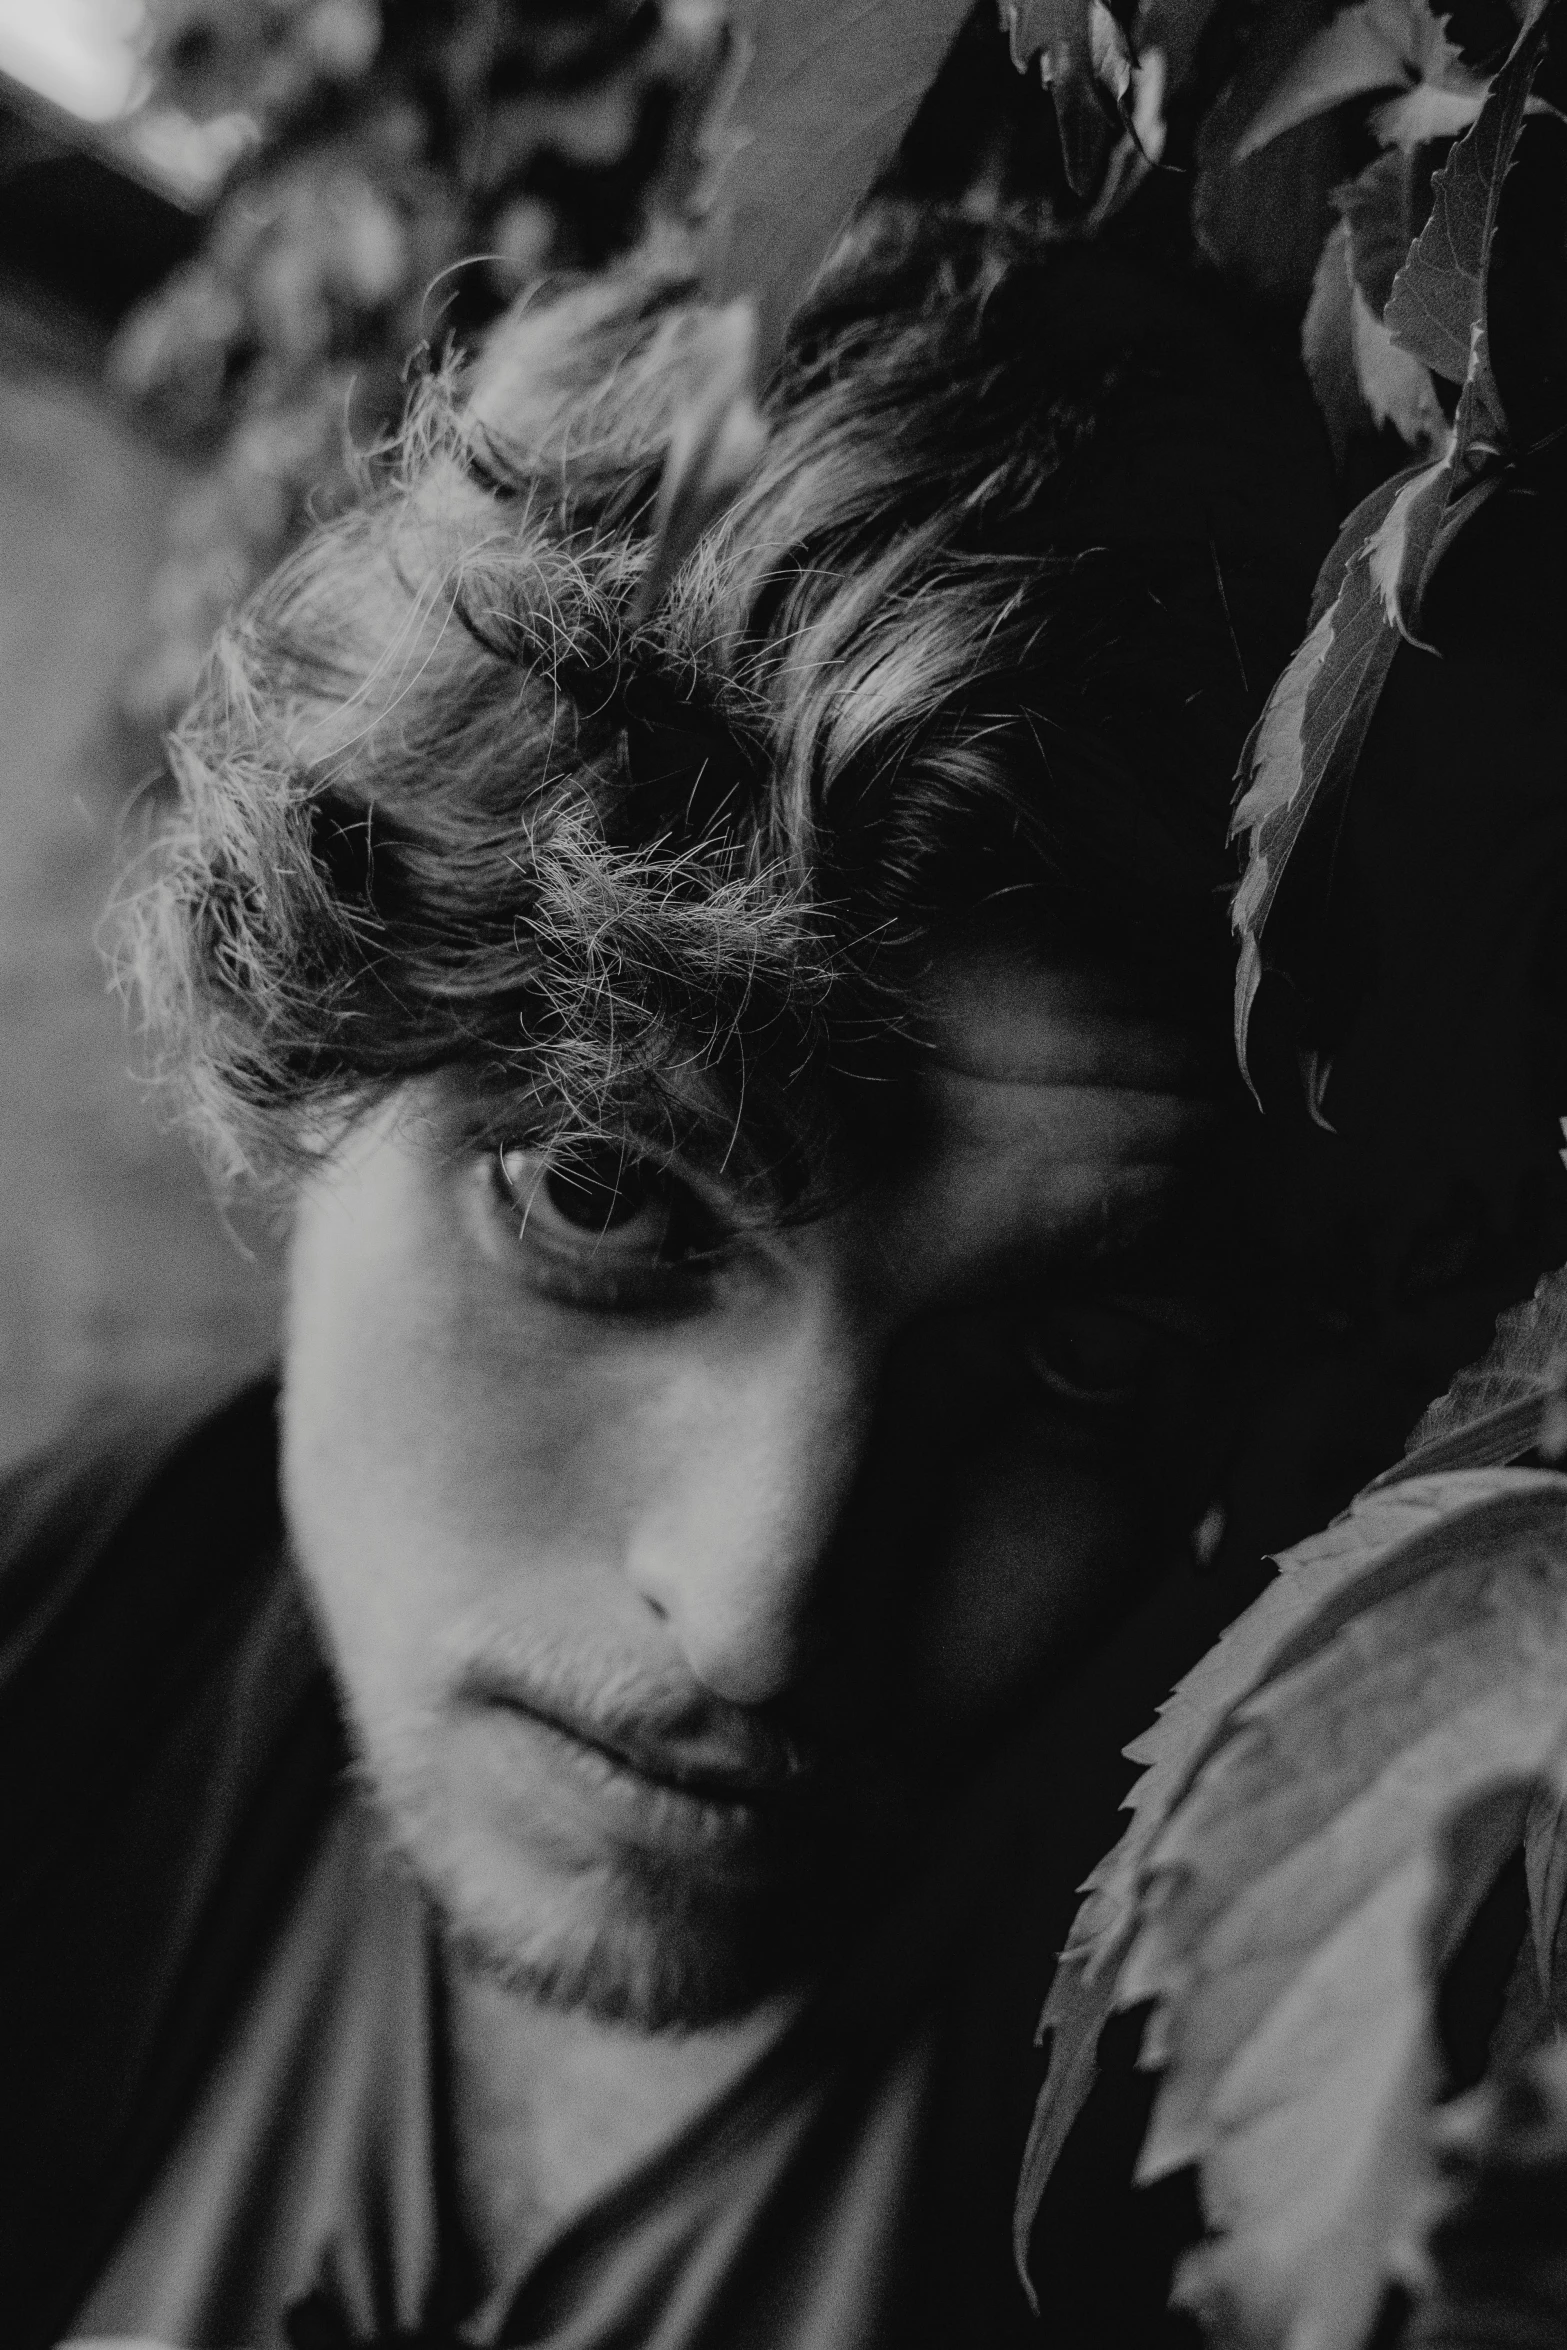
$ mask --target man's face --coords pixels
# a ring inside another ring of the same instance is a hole
[[[729,1225],[721,1184],[682,1188],[649,1169],[553,1176],[523,1150],[464,1155],[459,1102],[440,1082],[411,1090],[358,1132],[303,1200],[296,1234],[285,1408],[285,1486],[291,1530],[334,1650],[366,1766],[401,1840],[470,1955],[542,1995],[661,2026],[732,2013],[808,1967],[913,1852],[937,1802],[1093,1622],[1123,1600],[1171,1531],[1200,1508],[1214,1321],[1182,1211],[1205,1186],[1219,1120],[1192,1037],[1127,980],[954,955],[927,1003],[929,1050],[886,1121],[887,1147],[849,1202],[812,1224],[762,1233]]]

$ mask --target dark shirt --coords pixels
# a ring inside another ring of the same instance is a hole
[[[346,1776],[341,1717],[279,1523],[272,1389],[260,1386],[190,1430],[130,1421],[26,1466],[0,1502],[0,1763],[13,1796],[0,1823],[0,1880],[7,1888],[0,1994],[8,2044],[0,2299],[8,2344],[141,2336],[191,2350],[464,2338],[474,2296],[445,2178],[433,1937],[417,1891],[386,1858]],[[1131,2197],[1127,2184],[1145,2100],[1129,2071],[1096,2101],[1047,2200],[1034,2260],[1044,2320],[1030,2317],[1010,2256],[1012,2191],[1040,2069],[1032,2027],[1084,1873],[1115,1835],[1123,1742],[1211,1634],[1184,1578],[1173,1578],[1062,1686],[952,1806],[917,1880],[760,2061],[673,2140],[533,2250],[492,2340],[562,2350],[913,2350],[920,2344],[1172,2343],[1188,2336],[1160,2312],[1173,2251],[1194,2223],[1188,2191]]]

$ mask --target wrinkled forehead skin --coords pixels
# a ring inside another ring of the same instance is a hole
[[[1225,1046],[1177,991],[1145,967],[1043,963],[1020,951],[963,944],[939,959],[923,997],[921,1026],[926,1049],[913,1081],[918,1211],[923,1224],[937,1223],[959,1250],[956,1278],[992,1256],[1042,1270],[1066,1263],[1090,1272],[1107,1258],[1137,1260],[1160,1246],[1161,1228],[1180,1211],[1183,1232],[1222,1150],[1234,1088]],[[906,1214],[897,1197],[884,1203],[896,1226]],[[918,1250],[912,1231],[899,1244]]]

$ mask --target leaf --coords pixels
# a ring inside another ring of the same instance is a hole
[[[1278,80],[1234,149],[1233,161],[1240,162],[1295,126],[1351,99],[1385,89],[1401,90],[1411,100],[1431,92],[1422,102],[1431,110],[1443,99],[1478,106],[1487,88],[1483,79],[1471,73],[1425,0],[1356,0],[1306,43]]]
[[[1423,144],[1463,133],[1477,120],[1485,99],[1485,83],[1477,82],[1473,87],[1452,89],[1424,82],[1373,109],[1368,121],[1375,137],[1385,146],[1408,154]]]
[[[1567,1799],[1556,1786],[1533,1802],[1525,1824],[1524,1848],[1532,1937],[1540,1984],[1549,1987],[1555,1950],[1567,1901]],[[1561,1779],[1560,1767],[1551,1776]]]
[[[1353,2347],[1363,2342],[1394,2252],[1416,2218],[1421,2093],[1433,2076],[1429,2013],[1435,1973],[1508,1855],[1520,1845],[1540,1786],[1554,1783],[1567,1704],[1567,1480],[1515,1470],[1510,1488],[1473,1500],[1461,1476],[1446,1481],[1453,1504],[1435,1526],[1397,1544],[1316,1612],[1232,1715],[1223,1744],[1147,1856],[1144,1917],[1120,1984],[1123,1999],[1159,1998],[1166,2071],[1138,2172],[1144,2178],[1198,2160],[1207,2214],[1222,2236],[1195,2264],[1186,2292],[1250,2341]]]
[[[1096,2043],[1118,2000],[1118,1979],[1138,1921],[1143,1880],[1151,1850],[1196,1775],[1224,1737],[1232,1709],[1266,1674],[1314,1611],[1396,1545],[1439,1524],[1450,1500],[1450,1486],[1411,1478],[1388,1492],[1364,1496],[1328,1528],[1281,1557],[1278,1577],[1177,1686],[1152,1727],[1124,1751],[1147,1767],[1126,1801],[1131,1820],[1120,1842],[1089,1876],[1041,2018],[1040,2034],[1051,2038],[1051,2056],[1024,2157],[1015,2216],[1015,2246],[1021,2274],[1043,2189],[1094,2079]],[[1511,1478],[1481,1475],[1468,1479],[1462,1492],[1476,1502],[1511,1488]]]
[[[1408,257],[1416,232],[1414,213],[1414,172],[1408,156],[1396,152],[1378,156],[1358,177],[1335,191],[1333,200],[1346,229],[1353,280],[1378,318],[1382,318],[1398,271]]]
[[[1241,944],[1235,998],[1235,1046],[1244,1072],[1250,1020],[1265,967],[1262,935],[1289,865],[1309,825],[1339,820],[1399,640],[1416,641],[1427,588],[1457,535],[1502,478],[1490,460],[1505,451],[1505,423],[1488,356],[1487,306],[1500,188],[1521,131],[1546,19],[1540,15],[1521,35],[1474,128],[1457,143],[1439,180],[1431,218],[1394,284],[1383,323],[1403,350],[1422,364],[1456,363],[1456,336],[1467,335],[1459,403],[1445,453],[1421,472],[1384,485],[1350,518],[1323,576],[1345,563],[1336,595],[1278,684],[1245,751],[1233,830],[1247,836],[1247,865],[1231,911]]]
[[[1351,287],[1350,330],[1357,379],[1372,420],[1378,425],[1390,422],[1407,444],[1433,455],[1446,441],[1449,429],[1428,368],[1397,345],[1357,285]]]
[[[1389,331],[1408,353],[1451,382],[1473,385],[1481,428],[1500,435],[1506,427],[1490,360],[1487,327],[1488,282],[1503,183],[1515,157],[1543,47],[1548,11],[1542,6],[1523,29],[1474,126],[1457,142],[1433,184],[1431,214],[1412,252],[1395,279],[1384,318]]]
[[[1025,72],[1036,60],[1042,82],[1050,89],[1057,117],[1063,164],[1074,194],[1088,193],[1097,178],[1112,140],[1111,120],[1099,94],[1103,90],[1117,109],[1124,100],[1131,81],[1132,65],[1125,37],[1104,0],[999,0],[1002,23],[1007,32],[1014,66]]]
[[[1093,0],[999,0],[1003,30],[1007,33],[1014,68],[1025,73],[1037,60],[1046,83],[1076,68],[1087,68],[1091,55],[1090,20]]]
[[[1437,2072],[1430,2022],[1434,1978],[1505,1859],[1561,1799],[1567,1694],[1567,1480],[1545,1472],[1496,1470],[1419,1479],[1362,1498],[1338,1524],[1281,1559],[1279,1579],[1187,1679],[1134,1753],[1148,1762],[1122,1846],[1096,1871],[1045,2012],[1053,2053],[1020,2188],[1016,2240],[1024,2248],[1048,2171],[1091,2074],[1092,2048],[1111,2009],[1153,2000],[1143,2059],[1166,2068],[1138,2171],[1145,2178],[1197,2161],[1213,2238],[1185,2268],[1180,2289],[1219,2339],[1314,2350],[1359,2350],[1389,2268],[1410,2236],[1425,2178],[1423,2113]]]
[[[1451,463],[1445,458],[1401,482],[1384,518],[1366,545],[1366,573],[1380,603],[1384,621],[1395,634],[1409,638],[1412,634],[1411,610],[1416,607],[1426,565],[1445,509],[1450,487]]]
[[[756,391],[782,353],[787,326],[875,178],[900,143],[968,12],[962,0],[737,0],[731,28],[735,61],[708,140],[717,157],[699,244],[702,287],[718,311],[711,370],[675,427],[660,489],[650,561],[639,588],[634,617],[641,624],[651,616],[680,563],[754,470],[765,440]],[[746,371],[737,374],[733,358],[743,340]]]
[[[1343,1915],[1334,1915],[1213,2085],[1211,2110],[1198,2139],[1205,2212],[1215,2234],[1181,2260],[1171,2300],[1194,2311],[1212,2340],[1330,2350],[1364,2350],[1390,2282],[1411,2279],[1433,2179],[1428,2122],[1444,2076],[1432,2017],[1439,1974],[1516,1845],[1536,1786],[1532,1779],[1474,1785],[1438,1813],[1413,1807],[1383,1868]],[[1287,1901],[1288,1880],[1269,1889]],[[1209,1996],[1222,1997],[1222,1971]]]
[[[1406,80],[1402,43],[1380,20],[1369,0],[1342,11],[1304,46],[1273,87],[1234,148],[1232,161],[1241,163],[1287,131],[1353,97],[1400,85]]]
[[[1378,534],[1401,491],[1397,481],[1374,493],[1351,518],[1354,528],[1367,533],[1348,565],[1342,586],[1274,688],[1242,760],[1245,788],[1236,806],[1232,830],[1247,835],[1246,870],[1232,905],[1232,920],[1242,945],[1235,1004],[1236,1050],[1244,1071],[1249,1019],[1262,973],[1261,938],[1288,864],[1310,819],[1341,803],[1355,770],[1400,634],[1388,621],[1383,590],[1370,571]]]
[[[700,245],[704,287],[719,305],[749,297],[758,313],[758,371],[764,380],[782,350],[786,326],[879,171],[894,154],[969,11],[963,0],[738,0],[732,23],[736,60],[716,136],[724,148]]]
[[[1342,218],[1325,242],[1302,327],[1302,357],[1341,464],[1354,431],[1391,423],[1409,445],[1433,457],[1446,442],[1448,426],[1427,368],[1393,343],[1381,321],[1381,309],[1411,242],[1409,170],[1402,157],[1380,156],[1357,180],[1334,192]]]
[[[1543,1275],[1530,1298],[1499,1316],[1492,1346],[1483,1358],[1458,1373],[1444,1395],[1429,1407],[1407,1440],[1406,1458],[1378,1481],[1390,1483],[1429,1468],[1500,1463],[1516,1459],[1539,1443],[1545,1411],[1567,1390],[1567,1270]]]
[[[1132,47],[1139,57],[1157,48],[1163,55],[1169,87],[1176,92],[1183,90],[1193,75],[1199,43],[1216,10],[1218,0],[1144,0],[1135,17]]]
[[[1333,448],[1336,463],[1342,467],[1352,435],[1370,422],[1362,390],[1352,335],[1349,233],[1343,221],[1329,231],[1316,271],[1301,330],[1302,360]]]
[[[1353,515],[1340,540],[1360,538],[1335,597],[1274,689],[1242,760],[1243,785],[1231,831],[1248,835],[1247,867],[1232,904],[1232,922],[1241,939],[1235,998],[1235,1047],[1244,1074],[1250,1017],[1264,969],[1262,935],[1290,862],[1309,824],[1339,818],[1398,645],[1415,642],[1429,583],[1461,529],[1501,483],[1500,472],[1472,470],[1471,392],[1466,388],[1446,453],[1431,465],[1382,485]]]

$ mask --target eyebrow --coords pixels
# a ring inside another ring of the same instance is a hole
[[[1187,1012],[1172,1013],[1166,996],[1150,992],[1146,975],[1120,970],[1054,969],[1020,973],[1004,965],[963,972],[933,1006],[934,1022],[926,1037],[936,1065],[987,1083],[1033,1086],[1090,1082],[1147,1090],[1207,1086],[1226,1090],[1233,1073],[1226,1028]]]
[[[1118,1292],[1150,1298],[1173,1297],[1190,1287],[1194,1279],[1209,1276],[1226,1265],[1225,1253],[1215,1247],[1211,1211],[1204,1202],[1200,1213],[1192,1213],[1195,1205],[1189,1194],[1173,1197],[1162,1211],[1158,1225],[1109,1247],[1083,1246],[1081,1234],[1064,1233],[1061,1255],[1051,1265],[1052,1276],[1070,1283],[1076,1279],[1095,1293]]]
[[[1077,1086],[1140,1092],[1185,1092],[1194,1086],[1223,1090],[1226,1071],[1201,1032],[1147,1015],[1111,1015],[1101,1011],[1090,1017],[997,1023],[982,1035],[956,1033],[944,1038],[931,1067],[939,1073],[989,1086],[1025,1089]]]
[[[1048,1154],[1054,1164],[1188,1165],[1219,1124],[1222,1094],[1167,1082],[1146,1083],[1121,1075],[998,1077],[942,1063],[922,1089],[926,1108],[936,1107],[937,1124],[977,1148],[1022,1148],[1033,1135],[1043,1140],[1048,1123],[1059,1142]]]

